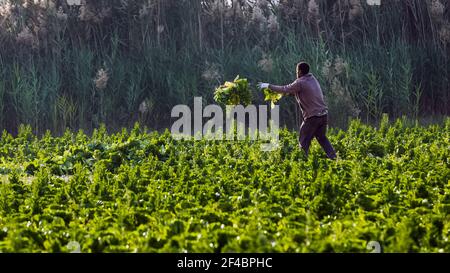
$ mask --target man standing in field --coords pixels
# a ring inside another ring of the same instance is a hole
[[[259,83],[258,87],[262,89],[268,88],[273,91],[286,95],[294,95],[301,109],[303,118],[303,122],[300,128],[299,145],[305,152],[307,157],[312,139],[315,137],[318,141],[330,159],[336,159],[336,154],[331,144],[326,136],[327,125],[328,121],[328,108],[324,101],[323,94],[319,83],[315,77],[310,72],[310,67],[306,62],[301,62],[296,66],[297,78],[293,83],[283,86],[279,86],[266,83]]]

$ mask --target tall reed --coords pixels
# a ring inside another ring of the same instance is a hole
[[[450,21],[448,17],[449,2],[440,0],[383,1],[381,6],[368,6],[363,0],[303,0],[274,2],[263,0],[254,1],[146,0],[126,1],[116,0],[106,1],[84,0],[78,5],[68,5],[66,1],[42,1],[8,0],[0,5],[0,128],[15,131],[20,123],[27,123],[40,132],[50,129],[62,133],[67,127],[91,130],[104,123],[110,128],[130,126],[138,119],[153,128],[165,128],[171,124],[170,109],[177,104],[191,104],[194,96],[202,96],[206,102],[212,102],[212,92],[217,85],[238,75],[248,77],[254,91],[255,103],[263,103],[262,96],[254,89],[256,81],[266,81],[278,84],[289,83],[295,79],[295,64],[301,60],[309,61],[313,73],[319,78],[330,106],[332,125],[345,125],[349,117],[361,117],[369,121],[379,119],[384,111],[395,117],[408,114],[414,117],[448,115],[450,100],[449,91]],[[294,100],[281,100],[283,125],[296,128],[301,117]],[[105,71],[108,79],[102,89],[98,87],[99,71]]]

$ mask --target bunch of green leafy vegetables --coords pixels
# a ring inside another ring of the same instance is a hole
[[[248,80],[244,78],[240,78],[239,75],[231,82],[227,81],[222,85],[217,88],[214,93],[214,97],[215,101],[223,105],[238,105],[240,104],[245,106],[251,104],[252,98],[251,92],[249,87]]]
[[[268,88],[266,88],[263,90],[265,98],[265,101],[269,101],[271,105],[271,108],[274,108],[276,103],[282,98],[282,94],[275,92]]]

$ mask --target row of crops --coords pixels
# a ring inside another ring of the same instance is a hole
[[[67,131],[62,137],[54,137],[49,133],[41,137],[34,136],[30,127],[22,127],[16,138],[4,132],[0,139],[0,252],[69,252],[74,243],[79,244],[81,252],[367,252],[367,242],[378,241],[385,252],[450,252],[450,119],[441,125],[411,126],[403,119],[390,124],[385,120],[375,128],[354,120],[346,131],[331,130],[329,137],[339,155],[336,161],[328,160],[318,144],[314,140],[309,158],[305,158],[298,146],[296,132],[281,130],[279,150],[261,153],[258,141],[240,141],[174,140],[169,133],[148,132],[140,126],[112,134],[101,127],[91,135]]]

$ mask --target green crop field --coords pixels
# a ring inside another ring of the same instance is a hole
[[[297,133],[285,130],[280,132],[280,150],[261,153],[259,142],[249,141],[174,140],[169,133],[149,132],[138,126],[129,131],[111,134],[101,127],[91,135],[67,131],[62,137],[53,137],[49,133],[41,137],[34,136],[29,127],[22,127],[15,138],[5,132],[0,139],[0,251],[5,252],[70,252],[77,243],[81,252],[370,252],[366,245],[371,241],[379,242],[384,252],[450,252],[450,118],[440,125],[414,126],[401,119],[389,124],[385,120],[378,126],[372,127],[353,120],[346,131],[331,130],[329,137],[339,154],[339,160],[328,160],[315,140],[309,158],[305,159],[297,144]]]

